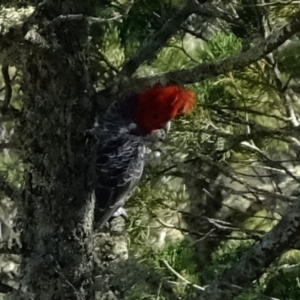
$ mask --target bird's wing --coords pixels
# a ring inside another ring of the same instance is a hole
[[[129,198],[140,179],[143,171],[144,163],[144,152],[143,145],[139,139],[130,135],[120,135],[111,139],[104,141],[99,140],[98,143],[96,156],[95,185],[95,196],[96,200],[95,207],[95,219],[96,225],[99,229],[105,224],[118,208],[124,205],[125,201]]]

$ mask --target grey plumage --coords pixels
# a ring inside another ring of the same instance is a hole
[[[133,122],[133,117],[134,107],[136,99],[132,97],[121,102],[117,102],[112,104],[104,115],[103,120],[99,127],[94,129],[94,135],[97,139],[96,150],[94,195],[95,193],[95,212],[94,216],[96,225],[99,228],[103,227],[107,221],[111,218],[116,210],[124,205],[135,189],[142,175],[144,166],[144,147],[143,138],[137,134],[137,126]]]

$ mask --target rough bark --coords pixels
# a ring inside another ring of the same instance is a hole
[[[88,23],[84,20],[71,20],[59,17],[45,26],[41,24],[36,37],[43,39],[46,43],[35,43],[34,37],[28,41],[31,50],[25,52],[22,69],[23,77],[23,107],[17,134],[23,143],[25,175],[22,198],[19,204],[23,261],[21,271],[21,288],[16,294],[15,299],[28,298],[41,299],[94,299],[91,271],[93,267],[92,258],[92,245],[91,241],[93,202],[86,184],[87,165],[85,133],[93,121],[87,116],[91,115],[89,95],[88,54]]]
[[[23,256],[21,288],[15,298],[20,299],[25,295],[26,299],[93,299],[92,280],[91,237],[93,204],[86,184],[87,160],[84,154],[85,148],[84,131],[89,128],[93,120],[86,117],[91,115],[89,99],[89,84],[87,50],[88,37],[87,24],[80,16],[73,18],[55,16],[55,8],[51,13],[52,20],[42,23],[34,24],[40,14],[35,14],[29,25],[15,29],[0,38],[0,44],[3,50],[0,57],[23,65],[23,85],[24,103],[18,133],[23,142],[24,158],[26,169],[22,198],[19,202],[19,207],[21,219]],[[299,226],[299,217],[295,212],[299,211],[299,202],[292,214],[285,217],[274,230],[269,233],[246,254],[244,258],[208,287],[202,295],[200,299],[231,299],[242,290],[234,286],[244,287],[260,276],[266,267],[289,245],[296,239]],[[122,88],[128,93],[142,89],[157,82],[175,81],[181,84],[196,82],[236,69],[242,68],[266,55],[300,30],[299,12],[292,22],[246,52],[217,63],[200,65],[193,69],[176,71],[152,78],[133,79],[125,85],[133,88]],[[129,74],[132,74],[139,64],[150,58],[155,52],[172,33],[169,22],[166,28],[170,31],[156,45],[157,39],[153,39],[153,48],[146,47],[132,67],[128,65]],[[8,193],[12,193],[9,186],[5,185]],[[18,44],[12,45],[12,40],[17,40]]]

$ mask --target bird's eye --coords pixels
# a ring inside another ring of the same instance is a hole
[[[158,119],[158,115],[157,114],[153,114],[153,119],[156,120]]]

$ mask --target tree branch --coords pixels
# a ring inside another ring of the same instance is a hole
[[[5,91],[5,95],[2,107],[2,111],[5,112],[8,108],[10,104],[12,93],[11,80],[9,74],[9,65],[5,63],[3,63],[2,66],[2,74],[4,81],[5,87],[4,85]]]
[[[234,70],[241,69],[257,61],[276,49],[295,34],[300,31],[300,11],[298,11],[293,20],[282,28],[276,31],[267,38],[261,41],[255,46],[245,51],[227,58],[219,62],[202,64],[193,68],[174,71],[150,78],[142,78],[128,81],[126,86],[131,86],[133,85],[141,90],[149,86],[159,82],[163,84],[174,82],[181,84],[189,84],[202,81],[208,78],[229,72]]]
[[[276,49],[295,34],[300,31],[300,10],[295,15],[291,22],[286,25],[282,28],[276,31],[267,38],[262,40],[255,46],[245,51],[227,58],[221,61],[212,63],[205,63],[193,68],[173,71],[151,77],[129,79],[125,82],[120,81],[116,88],[118,89],[120,98],[143,90],[158,83],[164,85],[170,83],[176,83],[181,85],[194,83],[203,81],[209,78],[217,76],[235,70],[242,69],[267,55]],[[106,107],[110,103],[109,99],[110,91],[106,89],[94,95],[94,101],[99,102],[102,107]],[[140,55],[144,57],[145,53]],[[124,66],[123,69],[128,67]]]
[[[187,284],[197,289],[202,291],[206,289],[202,287],[191,282],[185,278],[179,273],[170,266],[168,262],[164,259],[161,260],[162,262],[169,271],[170,271],[178,278],[186,284]]]
[[[209,285],[197,300],[208,300],[212,299],[217,300],[226,300],[232,299],[243,291],[243,288],[250,286],[252,282],[260,277],[264,273],[266,268],[279,256],[287,249],[299,240],[300,220],[299,214],[300,208],[300,199],[298,198],[291,206],[278,224],[270,231],[263,236],[260,242],[253,245],[238,262],[235,263],[218,278]]]
[[[185,6],[166,23],[159,32],[155,33],[148,41],[145,46],[140,49],[136,56],[127,61],[124,65],[117,79],[120,78],[127,78],[131,76],[143,62],[148,61],[154,58],[156,53],[169,38],[176,32],[180,29],[182,23],[192,14],[196,12],[201,10],[201,5],[195,0],[188,0]],[[204,3],[208,1],[201,1]]]
[[[208,42],[208,39],[204,37],[205,36],[201,34],[203,33],[198,33],[194,31],[189,29],[189,28],[182,26],[181,25],[180,29],[187,33],[188,33],[193,36],[202,40],[206,42]]]

